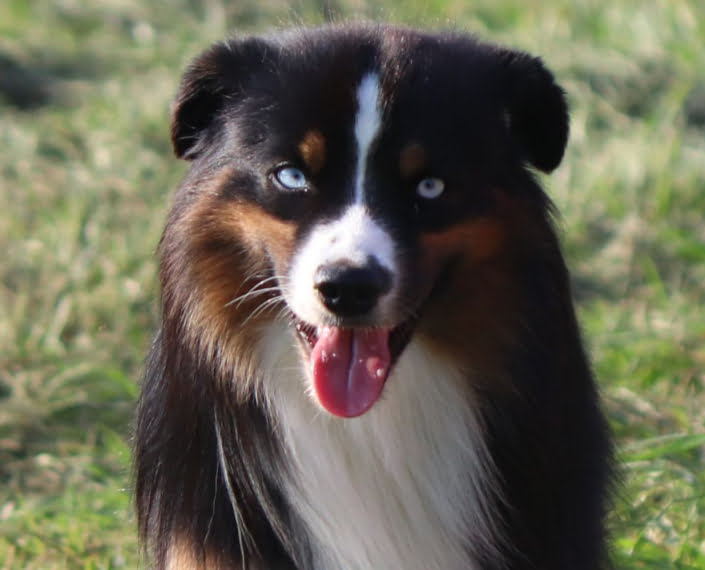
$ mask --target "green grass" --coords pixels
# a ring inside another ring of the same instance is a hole
[[[696,0],[614,1],[604,0],[400,1],[269,1],[176,0],[169,2],[127,0],[100,2],[7,0],[0,4],[0,267],[0,569],[133,568],[141,565],[136,545],[129,476],[129,432],[139,373],[156,317],[155,250],[171,191],[185,169],[170,156],[167,108],[184,64],[211,41],[235,30],[259,30],[286,23],[312,23],[348,15],[460,28],[542,55],[568,91],[572,109],[572,139],[564,165],[546,183],[562,214],[559,222],[575,280],[580,313],[620,451],[623,480],[611,520],[617,567],[629,569],[705,569],[705,122],[705,4]]]

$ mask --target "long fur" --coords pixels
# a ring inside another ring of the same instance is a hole
[[[159,570],[367,570],[385,568],[412,570],[591,570],[608,567],[605,524],[611,469],[611,443],[575,316],[568,274],[552,222],[551,204],[530,170],[552,171],[560,163],[569,131],[564,94],[540,60],[459,34],[434,34],[387,26],[357,25],[295,30],[270,36],[229,40],[206,51],[187,69],[174,103],[171,130],[175,153],[192,164],[176,195],[160,246],[162,320],[148,359],[136,418],[135,441],[136,500],[140,535],[151,563]],[[325,327],[389,327],[394,362],[379,399],[360,417],[340,418],[323,409],[312,380],[309,343]],[[362,271],[383,273],[390,283],[368,314],[351,316],[334,310],[316,290],[320,269],[342,261]],[[282,168],[295,168],[306,179],[306,186],[287,186],[277,177]],[[439,197],[418,195],[419,184],[430,177],[445,184]]]

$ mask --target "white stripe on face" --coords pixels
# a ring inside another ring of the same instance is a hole
[[[370,73],[363,77],[357,91],[357,99],[358,107],[355,122],[354,132],[357,145],[357,166],[355,176],[355,202],[361,205],[364,201],[364,183],[369,152],[372,145],[379,133],[381,126],[381,110],[379,104],[380,91],[379,78],[376,74]]]
[[[393,309],[392,304],[397,293],[398,271],[396,246],[389,232],[372,217],[366,204],[364,186],[370,151],[382,127],[379,77],[373,73],[369,73],[362,78],[357,91],[357,110],[354,126],[354,133],[357,151],[353,201],[342,213],[338,219],[317,225],[303,244],[293,260],[288,291],[285,295],[291,307],[300,318],[312,324],[322,324],[331,319],[328,311],[322,306],[313,286],[315,274],[319,267],[337,263],[347,263],[355,267],[364,267],[372,258],[392,275],[393,288],[380,298],[371,318],[381,323],[389,318]]]

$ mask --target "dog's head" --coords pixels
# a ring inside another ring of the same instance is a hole
[[[377,401],[388,375],[414,334],[462,359],[471,354],[476,361],[491,358],[493,329],[500,335],[515,311],[520,287],[510,272],[527,243],[539,243],[548,203],[529,170],[550,171],[561,162],[569,126],[563,92],[538,59],[454,34],[426,34],[403,28],[360,26],[304,30],[267,38],[250,38],[219,43],[196,59],[184,76],[173,108],[172,139],[176,154],[192,164],[176,199],[161,251],[165,314],[183,322],[179,329],[208,356],[238,367],[236,353],[255,349],[258,327],[274,319],[285,319],[300,340],[301,353],[319,404],[335,415],[360,415]]]

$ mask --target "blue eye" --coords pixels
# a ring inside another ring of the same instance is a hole
[[[438,178],[429,177],[421,180],[417,186],[416,191],[419,196],[425,199],[434,199],[440,196],[443,192],[445,188],[445,184],[443,180]]]
[[[274,171],[274,176],[281,186],[288,190],[297,191],[302,191],[307,189],[308,185],[308,181],[304,173],[298,168],[291,166],[284,166]]]

